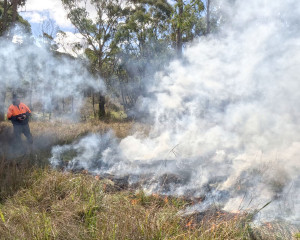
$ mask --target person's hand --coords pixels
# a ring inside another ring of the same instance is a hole
[[[25,114],[21,117],[23,117],[23,120],[25,120],[27,116]]]
[[[25,120],[21,117],[16,118],[20,121],[21,121]]]

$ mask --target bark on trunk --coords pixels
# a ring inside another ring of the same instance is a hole
[[[2,23],[1,30],[1,34],[5,32],[7,28],[7,18],[8,14],[7,16],[8,6],[8,1],[6,0],[4,0],[3,7],[3,12]]]
[[[210,0],[207,0],[207,15],[206,19],[207,21],[207,25],[206,34],[208,35],[210,32]]]
[[[179,2],[179,21],[177,29],[176,38],[177,38],[176,40],[177,52],[179,57],[183,56],[182,55],[182,26],[183,4],[182,0],[180,1]]]
[[[13,12],[12,21],[14,24],[17,20],[18,8],[18,2],[20,1],[16,0],[13,0],[13,7],[12,5],[13,9],[12,8]]]
[[[104,118],[106,113],[105,112],[105,96],[103,96],[100,92],[99,95],[99,119],[103,119]]]
[[[2,86],[0,90],[0,121],[4,121],[5,119],[5,111],[4,107],[5,109],[6,92],[6,87],[4,86]]]
[[[105,112],[105,96],[103,96],[100,92],[99,95],[99,111],[98,115],[99,119],[103,119],[104,118],[106,113]],[[103,53],[103,46],[104,45],[100,44],[100,50],[99,48],[98,59],[99,57],[98,62],[99,60],[98,65],[100,73],[101,74],[103,74],[102,69],[103,63],[102,59]]]
[[[12,10],[13,12],[12,18],[12,22],[15,23],[17,18],[17,14],[18,0],[13,0]]]
[[[93,110],[94,118],[96,118],[96,114],[95,105],[95,95],[96,94],[92,93],[92,102]]]

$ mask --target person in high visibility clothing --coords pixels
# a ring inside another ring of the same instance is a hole
[[[21,102],[20,103],[20,99],[16,96],[13,96],[12,103],[13,104],[9,106],[7,114],[7,118],[12,122],[14,131],[14,139],[17,145],[18,148],[21,143],[21,137],[22,133],[24,134],[26,138],[28,143],[30,144],[30,148],[33,143],[33,139],[28,122],[29,122],[29,118],[31,114],[31,111],[28,106]]]

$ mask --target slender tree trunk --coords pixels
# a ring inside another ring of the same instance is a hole
[[[106,113],[105,112],[105,95],[104,97],[100,91],[99,94],[99,119],[103,119],[104,118]],[[103,46],[100,46],[99,54],[99,58],[98,62],[99,61],[98,65],[100,72],[100,74],[104,74],[102,72],[102,63],[103,65],[102,58],[102,54],[103,54],[102,50]]]
[[[73,115],[74,112],[74,97],[72,95],[71,102],[71,109],[72,107],[71,111]]]
[[[0,121],[4,121],[5,119],[5,111],[4,107],[5,109],[6,92],[6,87],[4,83],[1,87],[0,85]]]
[[[8,8],[8,0],[4,0],[3,7],[2,25],[0,31],[1,29],[1,33],[0,33],[1,35],[6,31],[8,19],[7,18],[8,14],[7,16]]]
[[[13,0],[12,5],[12,9],[13,13],[12,18],[12,22],[15,23],[17,19],[17,14],[18,0]]]
[[[182,0],[178,0],[179,8],[179,22],[177,27],[176,38],[176,44],[178,56],[181,57],[182,55],[182,29],[183,7],[183,2]]]
[[[65,109],[65,98],[62,98],[62,109],[64,115]]]
[[[6,92],[6,85],[4,84],[3,83],[1,87],[0,85],[0,121],[4,121],[5,119],[5,111],[4,106],[5,108]],[[8,10],[8,1],[6,0],[4,0],[3,6],[3,10],[2,23],[0,31],[0,36],[5,32],[7,28],[8,16],[7,12]]]
[[[105,96],[103,96],[100,92],[99,95],[99,119],[103,119],[104,118],[106,113],[105,110]]]
[[[30,93],[30,99],[29,106],[32,112],[33,110],[32,102],[33,92],[33,79],[31,80]]]
[[[92,102],[93,108],[94,118],[96,118],[96,114],[95,105],[95,96],[93,91],[92,96]]]
[[[126,97],[124,95],[123,84],[121,81],[120,86],[121,93],[123,105],[126,111],[127,108],[127,106]]]
[[[208,35],[210,32],[210,0],[207,0],[207,14],[206,18],[207,24],[206,34]]]

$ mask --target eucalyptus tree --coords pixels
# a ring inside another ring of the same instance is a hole
[[[163,66],[163,58],[170,55],[171,46],[169,40],[170,19],[172,14],[172,5],[166,0],[131,0],[127,2],[130,4],[130,10],[125,17],[125,21],[121,24],[115,37],[114,42],[118,50],[118,57],[119,63],[117,66],[116,72],[117,76],[120,81],[120,87],[123,103],[126,108],[131,108],[134,104],[138,96],[142,90],[143,84],[142,80],[149,78],[156,71]]]
[[[199,0],[186,0],[188,1],[180,0],[176,0],[176,1],[173,7],[173,13],[171,21],[171,26],[172,30],[170,36],[174,47],[177,51],[179,56],[182,56],[183,45],[191,41],[195,38],[205,34],[206,30],[205,14],[204,13],[205,7],[203,1]]]
[[[124,21],[124,16],[129,12],[129,8],[124,0],[61,0],[68,13],[68,17],[79,33],[83,36],[86,41],[86,46],[76,46],[79,47],[84,47],[86,55],[90,61],[92,71],[96,74],[99,74],[109,85],[109,77],[110,73],[109,62],[115,53],[115,49],[112,45],[112,43],[121,21]],[[99,103],[99,118],[103,118],[105,115],[105,96],[100,92],[98,93]]]
[[[30,29],[30,24],[19,15],[17,11],[18,10],[18,6],[24,6],[26,2],[26,0],[1,0],[0,3],[0,36],[2,36],[8,29],[11,26],[17,22],[24,26],[24,29],[30,32],[31,28]]]

